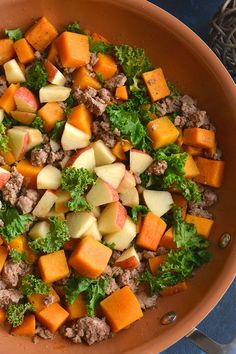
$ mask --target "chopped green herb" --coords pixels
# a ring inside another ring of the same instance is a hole
[[[73,93],[71,92],[69,96],[66,100],[65,102],[66,106],[66,108],[64,110],[65,115],[69,115],[71,112],[72,108],[74,104],[74,102]]]
[[[25,86],[26,86],[30,89],[34,90],[35,91],[39,90],[40,88],[46,86],[48,78],[47,73],[44,66],[39,60],[35,60],[26,73],[26,81]]]
[[[6,134],[6,128],[3,123],[0,123],[0,150],[4,151],[2,152],[6,152],[10,151],[10,149],[8,145],[9,140],[7,135]]]
[[[38,116],[36,116],[33,122],[31,123],[33,124],[31,124],[34,129],[38,129],[39,131],[43,133],[45,132],[44,128],[44,124],[42,118]]]
[[[142,205],[138,205],[138,206],[132,208],[131,211],[131,215],[132,219],[136,225],[138,222],[138,216],[140,212],[142,216],[148,215],[146,214],[150,211],[149,210],[146,206]]]
[[[116,245],[113,241],[110,245],[109,243],[105,241],[101,241],[102,244],[107,247],[111,249],[112,250],[114,250]]]
[[[56,141],[60,139],[63,132],[64,127],[65,125],[65,121],[57,121],[55,124],[53,129],[51,133],[51,139]]]
[[[20,263],[26,261],[27,257],[27,255],[25,251],[24,251],[20,253],[15,249],[12,249],[9,254],[10,259],[15,263]]]
[[[23,294],[27,296],[31,296],[33,294],[39,294],[46,295],[48,294],[50,289],[48,285],[45,283],[39,278],[32,274],[26,274],[22,279],[20,290]]]
[[[80,23],[76,21],[77,22],[74,22],[70,24],[66,27],[65,31],[70,32],[72,32],[80,34],[84,34],[84,32],[81,28]]]
[[[22,38],[23,37],[23,33],[21,29],[19,28],[15,28],[17,29],[5,29],[5,35],[6,35],[12,40],[16,41]]]
[[[18,123],[10,116],[6,113],[4,113],[4,118],[2,122],[3,125],[8,129],[12,127],[14,125]]]
[[[102,41],[94,41],[92,37],[90,35],[89,38],[89,42],[90,52],[97,53],[109,53],[113,50],[114,46],[110,44],[105,43]]]
[[[96,77],[100,84],[103,85],[104,85],[105,81],[105,80],[102,74],[100,73],[96,73]]]
[[[7,318],[7,320],[14,328],[21,325],[23,322],[25,314],[28,311],[34,311],[34,307],[30,303],[27,303],[23,304],[12,304],[8,305],[6,314]]]

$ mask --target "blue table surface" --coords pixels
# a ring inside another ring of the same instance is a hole
[[[207,42],[207,36],[209,28],[209,23],[218,8],[225,0],[153,0],[151,2],[159,6],[172,14],[183,22]],[[226,343],[232,340],[236,332],[236,278],[233,283],[223,298],[215,308],[198,327],[200,329],[212,338],[221,343]],[[164,354],[204,354],[201,350],[197,348],[188,340],[184,338],[170,348],[161,353]]]

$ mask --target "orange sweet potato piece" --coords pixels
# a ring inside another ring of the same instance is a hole
[[[74,239],[73,238],[69,239],[69,240],[65,242],[63,247],[65,250],[72,251],[76,248],[77,245],[79,240],[78,239]]]
[[[99,34],[95,32],[94,31],[91,35],[92,39],[96,42],[102,42],[108,44],[110,43],[106,38]]]
[[[58,52],[56,42],[56,40],[52,42],[49,48],[48,54],[47,56],[47,60],[48,60],[53,64],[57,63],[56,62],[56,57],[58,56]]]
[[[110,325],[113,332],[117,332],[125,328],[143,316],[143,312],[142,311],[139,303],[136,297],[129,287],[127,286],[117,290],[112,294],[100,302],[100,305],[102,310]]]
[[[14,156],[9,150],[8,152],[0,151],[0,155],[4,158],[4,160],[7,165],[12,165],[16,161]]]
[[[145,83],[151,99],[154,102],[167,96],[170,95],[170,91],[161,68],[158,68],[151,71],[142,74],[143,79]]]
[[[176,141],[176,143],[180,148],[183,144],[183,133],[182,129],[178,128],[177,128],[179,132],[179,135]]]
[[[43,16],[31,27],[28,30],[25,34],[26,39],[32,46],[34,48],[40,52],[44,51],[49,45],[57,36],[58,35],[57,31],[53,25],[51,24],[47,18]]]
[[[91,76],[90,75],[89,71],[84,66],[80,68],[73,73],[73,78],[74,82],[73,87],[75,89],[79,87],[82,90],[87,89],[85,88],[91,87],[98,90],[101,88],[101,85],[97,79]]]
[[[27,187],[36,188],[37,186],[37,177],[42,168],[43,167],[38,166],[34,166],[27,160],[22,160],[18,162],[16,166],[17,171],[24,176],[24,185]]]
[[[4,242],[3,238],[0,236],[0,244],[1,246]]]
[[[183,150],[189,154],[193,156],[197,156],[201,155],[202,152],[202,148],[192,146],[188,145],[183,145]]]
[[[104,80],[108,80],[112,77],[114,76],[117,71],[117,65],[113,58],[109,55],[101,53],[98,53],[97,58],[99,59],[93,68],[95,72],[101,74],[104,79]]]
[[[16,237],[16,238],[9,242],[8,246],[9,244],[10,249],[15,249],[20,253],[25,252],[27,257],[27,261],[30,263],[34,263],[38,257],[36,253],[34,252],[29,248],[27,240],[25,236],[24,235],[20,235]]]
[[[41,276],[44,282],[49,283],[59,280],[65,277],[69,274],[69,270],[64,250],[60,250],[60,251],[53,252],[53,253],[41,256],[38,261],[38,265]]]
[[[174,242],[173,228],[171,227],[166,231],[160,241],[160,243],[159,245],[166,248],[167,249],[174,249],[174,251],[177,247],[175,241]]]
[[[7,250],[4,246],[0,246],[0,274],[2,270],[8,255],[8,251]]]
[[[86,133],[91,136],[91,130],[92,120],[92,116],[90,112],[83,103],[77,106],[72,108],[71,113],[69,114],[67,122]]]
[[[53,129],[56,122],[58,121],[62,121],[64,118],[64,112],[63,110],[57,102],[47,102],[38,112],[38,114],[42,119],[44,123],[45,130],[48,132],[49,132]]]
[[[6,38],[2,39],[0,39],[0,65],[2,65],[11,59],[15,56],[15,52],[13,44],[13,40]]]
[[[166,223],[159,217],[152,212],[149,212],[144,218],[142,224],[140,232],[137,238],[137,242],[136,243],[139,247],[155,251],[157,248],[166,228]]]
[[[171,286],[164,289],[160,292],[160,295],[163,297],[171,296],[184,291],[187,290],[187,284],[184,280],[184,282],[179,283],[174,286]]]
[[[115,97],[118,99],[122,99],[120,100],[127,101],[128,99],[128,91],[126,86],[119,86],[121,87],[117,87],[115,93]]]
[[[120,141],[118,141],[114,146],[112,149],[113,156],[114,154],[118,159],[122,161],[126,160],[126,156],[122,146],[122,142]]]
[[[35,59],[34,52],[32,48],[25,38],[24,38],[17,40],[14,44],[14,48],[17,55],[18,59],[20,63],[27,64],[34,60]]]
[[[20,326],[13,328],[12,327],[11,334],[13,335],[20,336],[24,336],[33,337],[35,334],[36,322],[34,313],[29,315],[26,315],[23,322]]]
[[[11,111],[15,110],[16,106],[14,98],[14,95],[17,89],[19,89],[20,85],[21,84],[11,84],[0,98],[0,107],[3,108],[6,113],[10,113]]]
[[[25,125],[31,125],[34,120],[36,116],[36,114],[35,113],[27,112],[23,112],[15,110],[16,111],[11,111],[10,113],[13,119],[14,119],[19,122],[24,124]]]
[[[83,317],[87,315],[86,306],[86,302],[83,293],[80,293],[75,300],[73,304],[66,303],[66,310],[68,311],[69,315],[68,320],[73,320],[78,318]]]
[[[62,64],[65,67],[79,67],[88,64],[90,60],[89,45],[88,37],[85,35],[69,32],[63,32],[58,38],[56,42],[57,47]]]
[[[37,316],[38,320],[53,333],[55,333],[64,323],[67,319],[69,315],[69,313],[61,306],[57,303],[55,303],[50,305],[38,313]]]
[[[213,147],[215,144],[215,133],[214,131],[200,128],[187,128],[189,129],[184,129],[183,136],[183,140],[185,145],[190,145],[196,147],[209,149]]]
[[[28,297],[28,301],[34,306],[35,312],[36,314],[43,310],[43,309],[47,307],[47,306],[44,301],[44,300],[47,295],[37,294],[33,294],[29,296]],[[59,296],[53,288],[51,286],[49,293],[49,294],[53,295],[53,303],[57,303],[60,302],[60,298]]]
[[[200,172],[200,174],[194,178],[195,181],[202,184],[217,188],[221,187],[223,182],[223,177],[224,173],[225,163],[224,161],[216,160],[212,160],[208,159],[198,156],[196,159],[196,163],[198,168]]]
[[[164,116],[150,121],[147,125],[148,134],[152,141],[154,149],[160,148],[169,144],[175,142],[179,135],[179,131],[167,116]]]
[[[0,324],[4,323],[6,319],[6,311],[5,310],[1,308],[0,311]]]
[[[185,171],[185,177],[188,178],[193,178],[199,175],[199,170],[193,158],[190,154],[188,154],[185,165],[184,169]]]
[[[173,200],[177,207],[180,207],[182,210],[182,218],[185,219],[187,210],[187,201],[182,195],[176,194],[172,194],[172,196]]]
[[[164,255],[159,255],[161,256],[152,257],[148,259],[149,266],[152,274],[155,275],[157,274],[158,268],[162,265],[164,261],[166,256]]]
[[[73,252],[69,259],[70,266],[74,268],[79,274],[85,277],[93,278],[97,278],[105,269],[112,254],[112,250],[106,246],[91,237],[87,236],[79,242],[76,248]]]
[[[198,234],[204,237],[204,238],[208,238],[209,236],[214,223],[214,221],[210,219],[209,219],[188,214],[186,216],[186,222],[194,224],[197,230]]]

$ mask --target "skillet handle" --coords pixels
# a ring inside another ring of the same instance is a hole
[[[193,328],[191,332],[190,332],[185,336],[189,339],[198,347],[208,354],[230,354],[229,350],[228,345],[223,345],[218,343],[214,341],[208,337],[202,332],[196,328]]]

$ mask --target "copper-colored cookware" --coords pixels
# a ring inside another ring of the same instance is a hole
[[[200,322],[217,303],[229,286],[234,276],[236,268],[236,201],[236,91],[234,83],[220,62],[210,49],[188,28],[166,12],[143,0],[19,0],[0,0],[0,28],[28,27],[35,18],[45,15],[61,30],[65,24],[78,19],[83,27],[92,29],[103,34],[115,43],[125,43],[146,48],[147,53],[155,64],[162,67],[167,77],[181,90],[198,99],[199,105],[202,109],[207,110],[217,129],[217,137],[220,145],[223,149],[226,162],[226,169],[224,187],[218,191],[219,201],[214,210],[215,225],[211,236],[213,257],[212,262],[201,268],[193,279],[189,281],[189,288],[186,292],[167,298],[159,299],[157,309],[148,311],[142,319],[110,340],[91,347],[83,345],[76,346],[59,338],[53,341],[41,341],[36,345],[32,343],[30,339],[10,336],[5,330],[1,329],[1,337],[0,354],[11,353],[25,354],[38,353],[61,353],[72,354],[76,353],[85,354],[93,353],[114,354],[123,353],[148,354],[160,352],[181,338]],[[176,322],[169,326],[160,325],[160,319],[162,315],[171,310],[176,310],[178,318]],[[227,231],[232,235],[232,240],[229,246],[223,250],[218,247],[217,243],[220,235]]]

